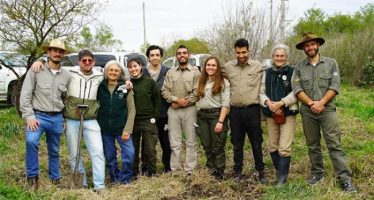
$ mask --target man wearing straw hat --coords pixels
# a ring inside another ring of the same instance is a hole
[[[66,94],[68,85],[70,78],[70,74],[61,68],[60,63],[64,55],[71,52],[65,48],[64,43],[58,39],[53,39],[48,46],[43,46],[43,50],[48,54],[48,61],[44,65],[45,70],[38,73],[29,70],[25,78],[21,92],[20,101],[20,109],[22,113],[22,118],[27,122],[26,135],[26,169],[27,181],[32,189],[38,189],[38,174],[39,170],[38,147],[41,136],[45,131],[48,151],[49,171],[49,178],[53,184],[58,184],[61,177],[59,167],[60,157],[59,159],[60,144],[60,140],[64,127],[64,121],[62,113],[64,106],[63,99]]]
[[[321,139],[321,129],[323,134],[336,175],[344,192],[356,192],[356,187],[352,184],[351,173],[346,164],[346,158],[341,146],[341,133],[339,127],[336,111],[336,107],[334,103],[335,96],[339,93],[340,81],[339,69],[337,63],[334,59],[322,56],[318,53],[319,47],[325,43],[324,39],[316,36],[312,33],[305,33],[301,42],[296,45],[296,48],[305,52],[307,58],[301,61],[296,65],[292,81],[294,93],[302,103],[300,110],[305,138],[308,148],[308,152],[311,164],[311,175],[307,181],[311,185],[315,185],[322,181],[325,173],[320,141]]]

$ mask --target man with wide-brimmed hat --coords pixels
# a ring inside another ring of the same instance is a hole
[[[70,78],[70,74],[61,68],[60,63],[64,55],[71,52],[65,48],[64,42],[59,39],[54,39],[47,45],[42,47],[45,52],[48,56],[48,61],[44,65],[45,70],[38,73],[29,70],[26,75],[21,92],[20,103],[20,109],[22,113],[22,118],[27,122],[26,135],[26,170],[27,180],[32,188],[37,189],[38,185],[38,173],[39,169],[38,152],[38,147],[41,136],[45,131],[48,151],[49,171],[49,177],[53,184],[58,184],[60,178],[59,161],[60,140],[64,125],[64,120],[62,115],[62,111],[64,107],[63,99],[66,94],[68,85]]]
[[[343,190],[347,192],[356,192],[356,187],[352,184],[351,173],[346,164],[346,158],[341,146],[341,134],[340,130],[334,102],[335,96],[339,93],[340,83],[340,78],[338,64],[334,59],[322,56],[318,53],[319,47],[325,43],[325,39],[318,37],[312,33],[305,33],[301,41],[296,46],[296,48],[305,52],[307,58],[299,62],[296,66],[292,80],[293,90],[297,97],[302,103],[300,109],[304,133],[308,148],[308,152],[311,164],[311,175],[308,180],[309,184],[314,185],[322,181],[325,173],[320,141],[321,139],[321,129],[323,134],[335,172]]]

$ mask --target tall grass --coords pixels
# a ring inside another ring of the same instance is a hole
[[[40,189],[36,192],[30,191],[25,181],[25,164],[24,159],[25,153],[24,124],[13,108],[0,110],[0,129],[13,130],[19,131],[14,134],[0,134],[0,199],[162,199],[166,200],[179,199],[309,199],[374,199],[374,173],[372,169],[374,165],[374,129],[373,100],[374,94],[373,89],[368,88],[364,89],[342,84],[341,91],[336,100],[338,114],[342,136],[342,144],[347,157],[347,163],[352,172],[353,180],[357,187],[359,192],[352,195],[342,192],[335,177],[333,167],[328,155],[325,143],[322,142],[326,172],[324,182],[313,187],[307,184],[306,179],[310,173],[310,166],[304,137],[300,120],[298,116],[298,124],[294,142],[290,173],[288,182],[284,188],[276,189],[272,184],[260,185],[256,179],[251,150],[248,139],[246,138],[244,166],[245,180],[238,183],[233,180],[230,175],[233,164],[233,152],[229,137],[225,148],[227,157],[226,167],[227,179],[220,182],[211,177],[205,167],[205,154],[200,144],[198,148],[199,157],[198,167],[192,176],[187,176],[183,173],[169,174],[161,174],[161,152],[158,146],[158,162],[159,174],[154,178],[141,177],[136,181],[128,185],[107,185],[108,189],[99,195],[88,189],[69,189],[70,166],[64,136],[61,145],[61,172],[63,176],[61,185],[57,187],[50,184],[48,176],[47,150],[44,136],[39,146],[40,168]],[[263,148],[267,174],[271,182],[275,182],[275,174],[268,151],[266,127],[264,123],[264,139]],[[92,186],[92,172],[90,160],[87,151],[83,151],[84,158],[90,186]]]

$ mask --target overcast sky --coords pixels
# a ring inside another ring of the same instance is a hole
[[[151,44],[165,45],[177,39],[188,39],[194,36],[199,31],[205,30],[212,24],[216,23],[222,15],[223,7],[238,0],[145,0],[146,32],[147,41]],[[114,37],[121,40],[125,49],[131,51],[139,51],[140,47],[143,43],[143,23],[142,4],[143,0],[102,0],[107,2],[106,7],[99,16],[99,21],[112,26]],[[374,2],[371,0],[286,0],[287,10],[287,15],[286,19],[295,24],[300,17],[302,17],[305,11],[310,8],[320,8],[328,14],[340,13],[345,14],[352,14],[368,3]],[[270,0],[253,0],[254,6],[265,11],[270,7]],[[280,0],[273,0],[274,4],[279,5]],[[250,2],[250,0],[242,0],[240,1]]]

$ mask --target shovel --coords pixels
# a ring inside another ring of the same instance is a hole
[[[81,157],[81,145],[83,133],[83,128],[84,112],[88,107],[88,105],[82,104],[77,105],[77,106],[80,116],[80,123],[78,136],[77,151],[76,155],[74,171],[73,171],[71,179],[71,189],[78,188],[76,189],[81,188],[83,187],[83,183],[84,173],[79,173],[78,170],[79,160]]]

